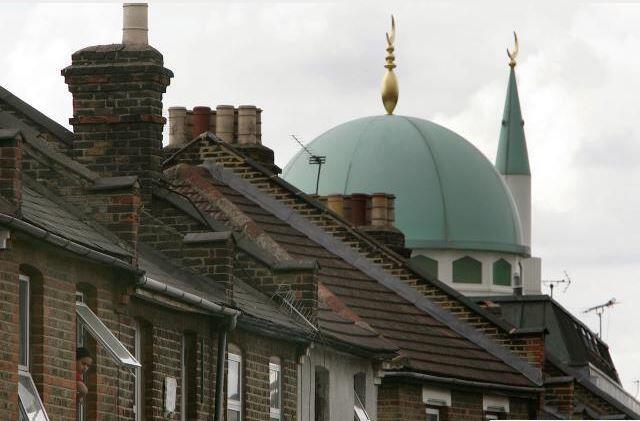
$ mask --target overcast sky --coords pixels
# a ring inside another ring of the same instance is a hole
[[[308,142],[335,125],[354,118],[383,113],[379,92],[385,53],[384,32],[388,30],[390,12],[397,17],[396,64],[401,93],[396,113],[430,119],[460,133],[494,160],[508,74],[505,48],[512,46],[512,31],[517,30],[521,42],[517,72],[533,178],[533,253],[543,259],[543,279],[560,279],[566,269],[574,282],[566,293],[557,290],[555,297],[596,332],[597,316],[581,314],[584,309],[616,297],[621,303],[604,317],[604,339],[608,342],[625,387],[635,395],[634,380],[640,379],[640,304],[640,245],[638,221],[640,214],[640,38],[640,3],[482,2],[339,2],[282,2],[150,3],[150,43],[164,53],[165,65],[175,73],[164,100],[165,107],[180,105],[256,104],[263,109],[263,142],[276,151],[277,163],[283,166],[298,149],[289,136],[292,132]],[[1,3],[0,22],[3,43],[0,58],[0,85],[67,127],[72,101],[59,71],[70,63],[71,53],[85,46],[121,42],[121,6],[117,3],[69,4]]]

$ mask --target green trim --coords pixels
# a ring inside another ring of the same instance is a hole
[[[453,262],[453,275],[452,279],[454,283],[478,284],[482,284],[482,263],[468,255]]]
[[[504,252],[522,255],[528,257],[530,256],[530,247],[510,244],[500,243],[465,241],[412,240],[408,240],[404,243],[406,247],[412,249],[430,249],[443,250],[454,249],[472,251],[483,251]]]
[[[526,142],[523,126],[524,122],[522,117],[515,73],[512,66],[510,73],[499,140],[495,166],[499,173],[506,175],[531,175]]]
[[[493,263],[493,284],[503,286],[511,286],[511,279],[512,269],[511,264],[504,259],[500,259]]]

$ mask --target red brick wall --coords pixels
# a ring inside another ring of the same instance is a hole
[[[269,421],[269,359],[273,356],[280,358],[282,374],[282,421],[295,421],[297,404],[297,349],[279,340],[262,338],[250,333],[236,330],[229,337],[229,343],[235,344],[242,350],[243,358],[243,420],[250,421]]]

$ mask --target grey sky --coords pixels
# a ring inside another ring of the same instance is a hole
[[[393,2],[279,3],[151,3],[150,8],[150,42],[164,54],[166,66],[176,73],[164,100],[165,108],[174,105],[254,104],[263,108],[263,142],[275,150],[278,163],[283,166],[298,149],[288,135],[295,133],[306,142],[343,121],[384,112],[378,95],[385,54],[384,32],[388,30],[390,13],[395,13],[398,23],[396,58],[401,97],[395,113],[431,119],[463,135],[494,160],[508,74],[505,48],[512,45],[512,30],[517,30],[521,43],[517,72],[533,177],[533,252],[543,258],[543,278],[556,280],[566,268],[574,282],[565,295],[559,290],[555,297],[597,332],[597,317],[580,313],[587,307],[617,297],[622,303],[605,316],[605,335],[626,388],[635,394],[633,380],[640,379],[640,341],[638,333],[640,286],[640,245],[638,219],[640,211],[640,107],[640,56],[640,3],[482,2],[435,3]],[[0,4],[0,25],[4,40],[0,62],[0,84],[65,126],[71,114],[71,97],[58,71],[69,64],[71,52],[89,45],[120,42],[121,8],[118,3],[78,4],[15,4]]]

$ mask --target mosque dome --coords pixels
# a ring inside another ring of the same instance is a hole
[[[528,246],[523,246],[520,219],[512,195],[493,165],[476,147],[459,135],[435,123],[418,118],[394,115],[380,115],[353,120],[337,126],[312,141],[308,146],[314,154],[326,156],[326,162],[321,169],[318,191],[319,195],[386,192],[396,195],[396,225],[406,235],[406,247],[413,249],[438,249],[481,250],[510,253],[529,254]],[[315,193],[318,166],[308,164],[309,158],[305,151],[301,151],[284,167],[283,178],[307,193]]]

